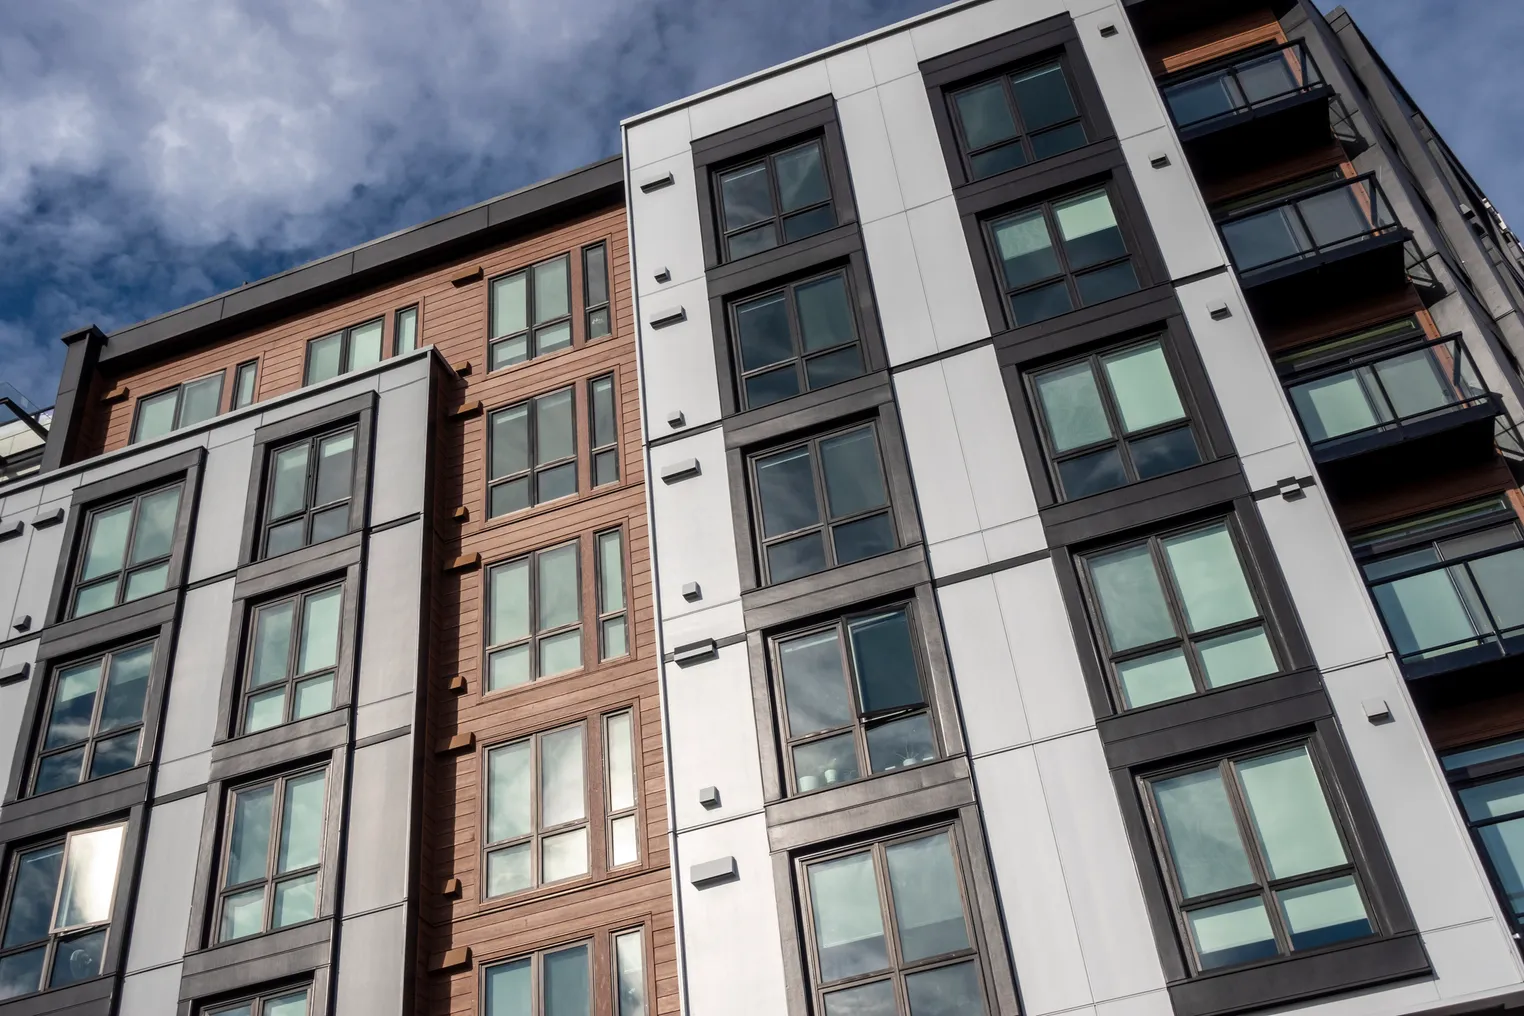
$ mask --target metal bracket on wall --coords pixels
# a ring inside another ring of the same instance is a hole
[[[674,309],[660,312],[649,321],[650,327],[654,329],[662,329],[686,320],[686,312],[684,307],[679,306]]]
[[[696,888],[703,888],[712,885],[733,880],[739,878],[736,861],[733,856],[726,856],[693,865],[690,869],[690,881]]]
[[[25,526],[22,521],[18,519],[9,525],[0,529],[0,541],[7,540],[21,535]]]
[[[26,680],[30,672],[31,663],[23,663],[0,671],[0,687]]]
[[[660,474],[662,481],[669,484],[694,476],[700,475],[701,469],[699,461],[695,458],[691,458],[672,463],[663,467]]]
[[[62,523],[65,517],[65,510],[61,507],[50,512],[46,512],[35,517],[32,521],[32,527],[39,529]]]
[[[29,631],[32,626],[32,618],[30,614],[24,614],[14,619],[12,627],[19,632],[24,632]]]
[[[649,193],[670,186],[675,182],[673,174],[670,171],[662,175],[648,179],[639,184],[640,190],[644,193]]]
[[[451,737],[436,748],[436,754],[441,755],[456,754],[474,749],[476,743],[474,733],[469,732],[465,733],[459,733]]]
[[[467,274],[456,277],[451,280],[452,285],[456,287],[462,287],[473,283],[480,280],[484,277],[484,269],[479,266]]]
[[[1251,497],[1257,501],[1279,496],[1288,501],[1295,501],[1305,498],[1305,488],[1315,486],[1315,479],[1311,476],[1299,478],[1290,477],[1281,479],[1274,485],[1251,492]]]
[[[1214,301],[1207,305],[1209,315],[1212,320],[1222,320],[1232,317],[1232,312],[1228,305],[1225,301]]]
[[[431,972],[442,972],[462,969],[470,967],[472,963],[472,952],[470,946],[451,949],[436,957],[430,965]]]

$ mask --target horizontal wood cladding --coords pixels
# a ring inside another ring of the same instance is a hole
[[[1467,702],[1428,712],[1424,720],[1432,744],[1437,751],[1443,751],[1514,735],[1524,730],[1524,690],[1476,701]]]
[[[1438,473],[1417,477],[1406,483],[1394,481],[1383,485],[1380,490],[1336,499],[1333,504],[1335,513],[1346,532],[1354,532],[1507,491],[1518,486],[1501,456],[1473,465],[1458,465]]]
[[[1167,39],[1156,39],[1145,47],[1145,57],[1154,75],[1171,74],[1218,59],[1241,50],[1265,43],[1285,43],[1286,37],[1273,12],[1267,6]]]
[[[1339,168],[1348,177],[1355,175],[1354,168],[1347,160],[1347,155],[1337,143],[1330,141],[1328,145],[1301,152],[1288,152],[1273,161],[1230,176],[1204,178],[1200,180],[1204,200],[1209,206],[1333,168]]]
[[[1424,311],[1422,300],[1412,286],[1405,283],[1386,291],[1367,294],[1337,293],[1331,300],[1303,303],[1285,301],[1273,307],[1261,306],[1255,308],[1255,320],[1268,350],[1274,355],[1325,339],[1337,337]]]

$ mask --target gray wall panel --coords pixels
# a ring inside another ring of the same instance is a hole
[[[192,873],[196,870],[205,797],[201,794],[154,807],[150,813],[127,965],[129,971],[141,970],[181,959],[185,947],[193,887]],[[177,970],[174,983],[178,990]]]
[[[357,704],[375,702],[413,692],[418,682],[419,634],[423,524],[420,520],[370,536]],[[381,467],[375,471],[378,484],[388,470]]]
[[[124,978],[118,1016],[169,1016],[176,1011],[182,964],[176,963],[168,966],[128,976]]]
[[[403,901],[407,896],[408,822],[411,811],[412,761],[412,737],[404,735],[355,751],[353,763],[343,913],[356,913]]]
[[[405,908],[399,906],[343,921],[338,971],[338,988],[335,1016],[392,1016],[403,1012],[403,996],[405,925]]]
[[[237,564],[252,459],[253,431],[247,437],[213,448],[208,454],[201,488],[197,524],[187,580],[193,582],[232,570]]]
[[[424,377],[382,394],[375,432],[371,524],[379,524],[424,511],[426,494],[423,478],[429,453],[428,440],[429,381]]]
[[[162,740],[161,761],[170,761],[206,751],[210,748],[216,723],[232,608],[233,579],[189,591],[185,597]]]

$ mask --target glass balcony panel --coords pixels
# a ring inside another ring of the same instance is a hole
[[[1245,105],[1242,94],[1231,77],[1224,73],[1181,83],[1165,90],[1164,95],[1176,124],[1180,126],[1186,126],[1228,113]]]
[[[1283,50],[1276,53],[1240,64],[1234,72],[1242,93],[1249,104],[1254,105],[1299,90],[1303,85],[1293,50]]]
[[[1370,210],[1368,189],[1361,187],[1344,187],[1312,195],[1296,202],[1311,234],[1314,245],[1321,248],[1339,244],[1368,234],[1375,224]]]
[[[1478,627],[1449,569],[1436,569],[1374,587],[1372,592],[1401,657],[1419,659],[1477,645],[1485,629]]]
[[[1524,626],[1524,585],[1519,581],[1524,572],[1524,548],[1516,548],[1502,553],[1474,560],[1467,565],[1470,575],[1498,633],[1505,636],[1512,634]]]
[[[1361,370],[1355,370],[1335,375],[1292,388],[1290,392],[1293,404],[1310,440],[1315,443],[1367,429],[1390,421],[1390,416],[1379,398],[1373,399]]]
[[[1380,362],[1373,366],[1398,418],[1414,416],[1465,400],[1471,395],[1452,384],[1436,355],[1437,347],[1429,347]]]
[[[1312,247],[1311,242],[1289,206],[1280,206],[1259,214],[1223,224],[1222,233],[1238,268],[1242,271],[1297,257]]]

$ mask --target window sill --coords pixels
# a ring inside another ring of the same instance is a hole
[[[264,730],[219,741],[213,744],[210,781],[222,781],[286,761],[329,752],[347,743],[350,731],[350,710],[343,704],[327,712]]]
[[[764,629],[880,596],[903,591],[931,580],[924,547],[917,543],[884,554],[743,592],[742,603],[745,627],[749,630]]]
[[[710,298],[725,297],[776,278],[812,268],[846,256],[863,248],[858,225],[855,221],[848,221],[821,232],[756,253],[708,267],[706,273]]]
[[[495,380],[508,376],[514,371],[549,362],[574,353],[586,347],[605,343],[612,339],[620,338],[617,327],[611,334],[592,339],[575,339],[571,345],[496,368],[483,370],[482,377]],[[490,359],[489,347],[495,340],[489,337],[485,340],[486,346],[479,347],[483,356],[483,365],[485,368]]]
[[[889,372],[878,369],[837,384],[803,393],[765,406],[741,411],[723,419],[726,448],[741,448],[769,442],[828,423],[891,401],[893,397]]]
[[[112,1011],[115,994],[116,977],[113,972],[64,987],[19,996],[0,1002],[0,1016],[50,1016],[55,1013],[73,1016],[108,1016]]]
[[[766,804],[765,813],[771,852],[792,850],[839,836],[860,832],[911,819],[947,812],[974,802],[969,760],[962,755],[940,759],[899,770],[888,771]]]
[[[493,701],[534,688],[596,674],[602,670],[630,662],[634,657],[634,653],[627,653],[620,656],[603,660],[571,670],[536,678],[530,681],[500,689],[486,689],[484,680],[480,698],[485,701]],[[485,660],[483,673],[485,676]]]
[[[1052,358],[1057,358],[1133,330],[1154,327],[1162,329],[1168,319],[1182,316],[1182,311],[1173,285],[1168,283],[1149,285],[1140,271],[1140,289],[1099,303],[1087,305],[1029,325],[996,324],[992,338],[1000,366],[1024,367]],[[1143,267],[1140,252],[1132,253],[1134,267]],[[997,313],[1003,319],[1005,312],[1003,291]]]
[[[1282,1005],[1319,996],[1344,992],[1392,981],[1429,975],[1432,971],[1418,934],[1414,933],[1382,939],[1368,939],[1326,948],[1321,951],[1279,958],[1259,965],[1208,973],[1170,984],[1168,989],[1175,1016],[1214,1016]]]
[[[39,654],[51,657],[69,654],[92,645],[104,644],[134,631],[145,631],[160,626],[173,615],[179,596],[179,589],[172,585],[162,591],[97,612],[61,621],[42,629]]]
[[[238,570],[237,578],[241,583],[261,579],[294,569],[302,569],[316,562],[323,562],[331,556],[352,552],[357,553],[365,535],[362,530],[352,530],[340,536],[306,546],[272,557],[266,557],[244,563]]]
[[[1249,494],[1249,488],[1236,456],[1230,455],[1176,471],[1040,509],[1040,518],[1051,547],[1085,542],[1137,527],[1152,525],[1193,510],[1228,504],[1234,499]]]
[[[484,496],[481,506],[483,520],[475,530],[463,531],[463,536],[482,533],[509,525],[521,524],[547,514],[624,491],[638,482],[622,476],[618,481],[604,484],[585,491],[581,491],[527,508],[497,516],[487,516],[488,506]]]
[[[186,953],[184,958],[179,993],[181,998],[197,998],[244,989],[257,984],[311,973],[314,969],[332,965],[334,920],[330,915],[312,921]]]
[[[1115,136],[1107,136],[1066,152],[1010,169],[989,177],[954,186],[953,192],[960,215],[981,215],[1010,204],[1020,203],[1067,184],[1080,185],[1086,180],[1125,166],[1125,157]]]
[[[457,909],[461,901],[453,901],[452,912],[456,921],[467,915],[476,916],[507,911],[522,906],[541,903],[547,900],[581,892],[593,886],[603,886],[646,875],[651,870],[649,859],[643,856],[639,861],[622,865],[615,869],[548,884],[515,893],[480,899],[473,905],[467,900],[469,908],[464,915]]]
[[[22,839],[84,825],[121,813],[146,802],[150,769],[146,764],[118,773],[7,803],[0,815],[0,842]]]

